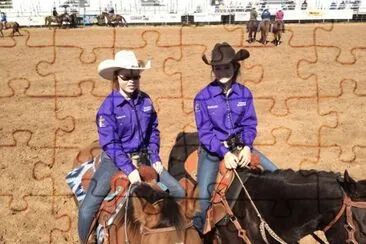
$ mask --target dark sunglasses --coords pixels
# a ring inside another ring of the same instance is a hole
[[[117,75],[124,81],[134,80],[138,80],[142,77],[140,75],[130,76]]]

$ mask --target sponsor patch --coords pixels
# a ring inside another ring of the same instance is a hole
[[[207,106],[207,109],[214,109],[218,108],[218,105],[211,105]]]
[[[238,102],[237,106],[239,107],[244,106],[246,106],[246,102],[244,101],[240,101],[242,102]]]

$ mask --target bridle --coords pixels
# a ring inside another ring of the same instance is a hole
[[[345,230],[346,230],[348,235],[348,240],[347,238],[346,243],[354,244],[358,244],[358,242],[355,237],[356,227],[354,223],[353,218],[352,207],[358,208],[362,208],[366,209],[366,202],[356,202],[351,199],[343,189],[342,189],[344,193],[343,203],[341,208],[338,213],[332,221],[325,227],[323,231],[326,232],[336,224],[341,217],[346,211],[346,222],[344,226]]]

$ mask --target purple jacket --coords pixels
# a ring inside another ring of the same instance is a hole
[[[124,98],[119,92],[114,90],[104,101],[99,109],[96,119],[98,130],[100,146],[109,157],[113,160],[117,167],[123,171],[127,175],[132,172],[135,168],[127,153],[135,152],[144,149],[148,150],[150,161],[154,163],[161,160],[159,156],[160,140],[160,133],[158,129],[158,122],[157,115],[150,98],[147,94],[140,91],[136,96],[129,101]]]
[[[252,149],[254,140],[257,132],[256,128],[257,124],[257,119],[253,103],[253,96],[248,88],[235,82],[232,86],[232,89],[228,97],[225,96],[217,81],[213,81],[196,95],[194,103],[195,116],[200,142],[207,150],[222,157],[230,150],[224,146],[222,142],[226,140],[233,135],[240,134],[243,143]]]

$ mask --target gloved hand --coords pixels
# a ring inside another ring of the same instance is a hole
[[[244,167],[248,165],[250,163],[251,159],[251,151],[249,147],[248,146],[244,146],[244,148],[240,151],[239,156],[239,161],[238,163],[240,167]]]
[[[128,178],[131,184],[138,183],[136,182],[141,182],[141,179],[139,173],[137,169],[133,170],[128,176]]]
[[[159,161],[158,161],[154,163],[153,162],[152,166],[159,175],[163,172],[164,168],[161,162]]]
[[[228,169],[232,169],[237,167],[238,163],[238,161],[239,161],[237,156],[230,152],[227,152],[224,157],[225,168],[226,167]]]

